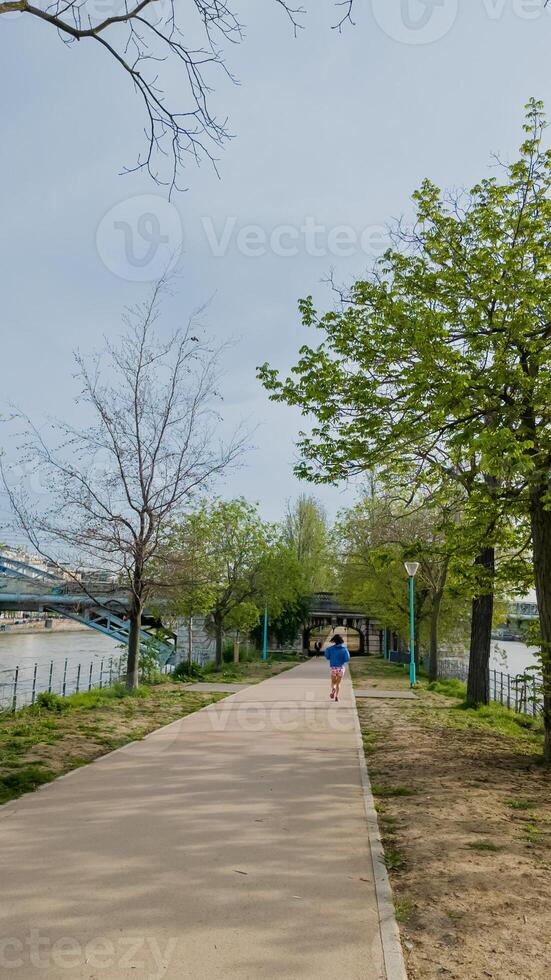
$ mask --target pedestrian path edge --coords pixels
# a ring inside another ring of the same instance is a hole
[[[403,954],[398,924],[396,919],[392,891],[384,860],[384,853],[364,749],[360,724],[355,699],[353,713],[356,733],[358,756],[370,848],[379,918],[380,933],[387,980],[408,980]]]

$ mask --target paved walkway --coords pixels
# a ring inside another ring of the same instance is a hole
[[[0,859],[3,883],[0,940],[0,974],[24,980],[127,980],[261,980],[265,978],[383,980],[385,974],[358,759],[354,698],[347,678],[339,705],[328,701],[326,664],[314,660],[214,704],[0,809]]]

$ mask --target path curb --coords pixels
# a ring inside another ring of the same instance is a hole
[[[403,954],[398,925],[396,920],[392,890],[384,861],[384,850],[381,838],[376,810],[368,772],[356,702],[354,697],[354,715],[358,754],[368,834],[373,870],[376,898],[378,907],[380,932],[386,975],[386,980],[408,980]]]

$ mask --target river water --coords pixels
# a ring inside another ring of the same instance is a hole
[[[119,643],[95,631],[87,630],[29,633],[0,633],[0,708],[11,706],[13,699],[15,667],[19,667],[17,682],[17,705],[26,703],[32,699],[33,683],[36,691],[47,690],[50,685],[50,665],[54,664],[51,670],[51,689],[57,693],[62,693],[64,683],[66,693],[84,689],[109,682],[115,674],[119,660],[123,652]],[[533,649],[520,642],[504,641],[492,641],[491,668],[516,676],[536,663]],[[38,664],[35,678],[34,664]]]
[[[495,669],[514,676],[524,673],[528,668],[538,665],[535,648],[528,647],[524,643],[511,641],[501,641],[492,641],[491,669]]]
[[[107,683],[115,675],[119,659],[123,652],[119,643],[91,629],[82,630],[30,633],[0,633],[0,708],[11,706],[13,699],[16,667],[18,669],[16,697],[18,706],[31,701],[33,686],[37,692],[50,688],[57,693],[68,693]]]

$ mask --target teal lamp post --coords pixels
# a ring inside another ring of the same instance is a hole
[[[268,609],[265,605],[264,611],[263,634],[263,646],[262,659],[265,660],[267,659],[267,651],[268,629]]]
[[[419,567],[419,562],[405,562],[405,566],[409,579],[409,603],[410,625],[410,686],[414,687],[416,683],[415,646],[414,598],[414,579]]]

